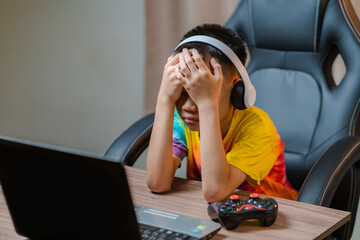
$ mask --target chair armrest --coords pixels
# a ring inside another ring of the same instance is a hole
[[[145,149],[148,146],[153,125],[154,119],[154,112],[142,118],[133,124],[116,139],[105,153],[104,158],[130,166],[132,166],[140,155]]]
[[[304,182],[298,196],[297,200],[303,202],[318,205],[329,207],[336,191],[338,187],[345,175],[352,167],[360,166],[360,137],[350,136],[351,137],[346,137],[336,142],[324,153],[313,167]]]

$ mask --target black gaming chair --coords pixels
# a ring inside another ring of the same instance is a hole
[[[292,185],[300,191],[297,201],[350,211],[352,215],[351,222],[332,234],[339,239],[349,239],[353,229],[359,199],[360,185],[360,140],[359,136],[360,68],[360,51],[359,20],[355,18],[348,0],[242,0],[226,25],[235,30],[243,37],[247,44],[251,59],[247,69],[250,77],[257,91],[257,99],[255,105],[265,110],[273,120],[285,144],[285,152],[288,178]],[[120,162],[132,166],[143,150],[148,146],[154,115],[151,114],[138,121],[120,136],[107,151],[106,156]],[[331,71],[332,62],[339,53],[343,58],[347,71],[345,76],[339,85],[335,84]]]

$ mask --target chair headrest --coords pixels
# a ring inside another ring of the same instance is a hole
[[[317,51],[318,40],[322,18],[327,0],[255,0],[242,0],[237,9],[226,25],[231,25],[232,18],[240,18],[236,14],[246,14],[248,19],[249,26],[240,27],[239,32],[245,31],[244,34],[247,35],[247,43],[254,47],[290,51]],[[238,25],[245,22],[238,21]],[[236,26],[230,26],[236,29]]]

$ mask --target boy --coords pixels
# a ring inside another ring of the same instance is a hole
[[[187,178],[201,180],[203,193],[205,200],[211,202],[224,200],[237,188],[244,190],[296,200],[297,191],[292,188],[286,179],[284,153],[284,145],[268,115],[258,108],[252,107],[242,110],[234,109],[230,99],[232,89],[235,84],[242,80],[234,65],[221,50],[208,44],[200,42],[190,42],[179,46],[169,58],[165,66],[157,101],[155,119],[147,156],[147,184],[152,192],[165,192],[170,190],[175,172],[185,155],[188,159]],[[198,35],[206,35],[217,39],[224,43],[236,54],[244,65],[247,56],[244,44],[240,36],[231,30],[216,24],[206,24],[194,28],[184,35],[183,39]]]

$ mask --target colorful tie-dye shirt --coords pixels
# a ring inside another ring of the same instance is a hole
[[[286,177],[284,151],[284,145],[272,121],[265,112],[255,106],[245,110],[235,110],[229,130],[223,140],[227,160],[229,164],[239,169],[247,175],[246,180],[239,187],[239,189],[279,197],[296,200],[298,192],[291,187]],[[200,141],[199,132],[189,130],[176,111],[175,112],[173,131],[173,154],[177,156],[181,159],[187,158],[187,177],[190,179],[201,180]]]

